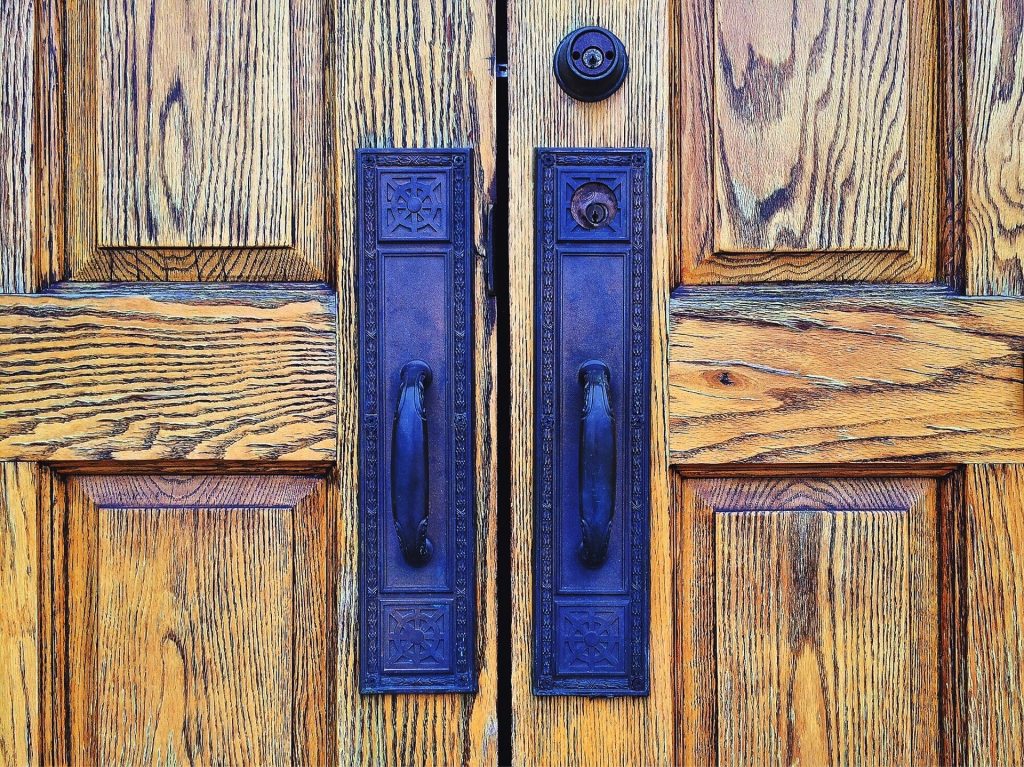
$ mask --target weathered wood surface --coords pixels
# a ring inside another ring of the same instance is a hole
[[[339,580],[337,593],[338,635],[337,653],[338,761],[347,765],[448,767],[452,765],[495,765],[498,759],[497,581],[509,574],[497,572],[497,529],[499,512],[496,494],[496,391],[501,382],[496,379],[495,302],[485,295],[486,214],[495,200],[495,150],[494,7],[490,0],[470,0],[450,5],[432,0],[365,0],[334,4],[336,51],[330,63],[336,75],[335,106],[339,194],[338,227],[340,232],[338,265],[340,390],[337,407],[339,417],[337,511],[337,571],[353,575]],[[469,147],[473,149],[474,282],[476,442],[477,662],[479,691],[474,695],[360,695],[358,688],[358,570],[359,552],[357,488],[358,401],[357,286],[355,149],[362,147]]]
[[[291,242],[292,199],[288,185],[291,173],[288,4],[277,2],[223,4],[209,0],[193,3],[175,0],[153,4],[148,11],[119,3],[98,3],[96,75],[98,140],[98,245],[103,246],[284,246]]]
[[[1021,466],[970,466],[965,469],[963,492],[963,527],[958,531],[963,538],[962,590],[957,617],[963,640],[960,657],[953,657],[954,669],[963,673],[959,699],[949,715],[957,718],[963,751],[958,755],[970,767],[1011,762],[1011,755],[1024,754],[1024,636],[1021,631],[1024,620],[1024,470]]]
[[[85,477],[68,479],[59,495],[53,523],[63,534],[48,567],[48,595],[54,615],[55,694],[45,702],[54,723],[51,757],[54,763],[100,764],[181,761],[276,764],[328,764],[331,758],[330,652],[331,638],[327,497],[322,480],[306,477]]]
[[[511,354],[511,409],[508,438],[511,442],[511,476],[513,760],[516,765],[673,765],[671,550],[669,546],[668,503],[669,477],[665,459],[664,407],[665,310],[675,237],[670,215],[677,203],[671,188],[674,178],[669,150],[675,122],[670,105],[674,7],[663,0],[643,0],[631,3],[604,3],[591,0],[572,4],[530,0],[509,5],[509,190],[510,196],[509,247]],[[650,697],[612,700],[533,696],[531,685],[533,598],[534,470],[534,258],[534,148],[539,147],[650,147],[653,151],[652,335],[650,565]],[[574,101],[559,88],[551,73],[552,55],[564,35],[585,24],[602,24],[622,39],[630,58],[630,72],[620,91],[606,101],[589,105]]]
[[[0,467],[0,599],[0,766],[5,767],[24,767],[40,764],[41,736],[39,709],[40,618],[38,594],[40,540],[38,527],[47,517],[48,509],[39,509],[39,471],[30,463],[2,463]]]
[[[1024,292],[1024,128],[1024,4],[1019,0],[968,0],[965,4],[966,11],[964,42],[965,97],[964,124],[965,180],[964,184],[967,286],[969,294],[1020,295]]]
[[[31,290],[34,282],[33,248],[35,235],[34,222],[34,181],[33,102],[35,82],[34,63],[34,5],[23,0],[15,0],[0,4],[0,95],[0,170],[0,293],[19,293]]]
[[[733,289],[709,288],[676,291],[671,301],[669,439],[672,462],[686,468],[734,462],[772,463],[917,462],[927,463],[1012,462],[1024,460],[1024,302],[957,298],[938,288],[913,287],[872,288],[830,287]]]
[[[335,298],[325,289],[260,288],[246,287],[154,291],[153,287],[77,287],[72,290],[0,300],[0,459],[41,460],[120,460],[191,459],[332,461],[335,457],[337,425]]]
[[[320,0],[223,3],[171,1],[137,6],[114,3],[39,4],[40,52],[38,58],[41,175],[40,270],[52,278],[80,280],[233,281],[314,281],[331,279],[335,252],[334,171],[325,102],[328,6]]]
[[[675,518],[678,605],[677,742],[681,764],[758,764],[938,763],[939,736],[936,651],[936,498],[934,480],[832,480],[830,479],[676,480],[680,512]]]
[[[783,0],[755,3],[726,0],[687,0],[681,4],[675,72],[680,87],[675,110],[681,123],[676,158],[681,252],[673,282],[690,284],[798,280],[864,280],[884,282],[928,282],[936,276],[938,163],[937,142],[941,105],[938,72],[941,32],[938,4],[932,0],[888,0],[868,13],[854,0],[828,4]]]

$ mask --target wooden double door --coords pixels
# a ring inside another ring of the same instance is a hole
[[[0,17],[0,764],[687,764],[1020,764],[1024,759],[1024,174],[1024,5],[1021,0],[702,0],[559,3],[535,0],[292,2],[6,0]],[[634,698],[535,697],[532,690],[534,483],[535,147],[639,147],[652,149],[650,572],[650,695]],[[473,150],[477,693],[432,695],[360,695],[356,149],[368,147],[467,147]],[[598,104],[575,102],[557,86],[550,63],[561,38],[586,23],[611,28],[629,52],[630,70],[621,91]]]

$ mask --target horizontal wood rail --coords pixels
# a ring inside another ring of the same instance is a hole
[[[282,460],[304,462],[334,462],[337,430],[336,298],[326,286],[170,286],[136,285],[64,285],[42,295],[0,296],[0,460],[66,461],[157,460]]]
[[[1003,298],[967,298],[933,286],[807,285],[751,288],[678,288],[670,302],[669,392],[670,462],[681,465],[886,463],[905,464],[1011,463],[1024,461],[1024,300]]]

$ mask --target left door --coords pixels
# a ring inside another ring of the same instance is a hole
[[[0,459],[0,590],[5,594],[0,626],[0,764],[324,764],[333,760],[333,558],[332,472],[337,450],[337,359],[334,237],[329,224],[335,170],[326,142],[323,6],[319,0],[260,3],[191,2],[4,3],[0,16],[4,112],[0,144],[3,290],[0,312]]]
[[[325,0],[6,0],[0,3],[0,767],[49,764],[414,764],[494,763],[497,739],[493,415],[494,303],[486,294],[485,226],[494,188],[493,11],[489,0],[472,0],[439,13],[435,1],[334,3]],[[472,237],[475,468],[476,598],[476,694],[359,695],[359,524],[356,155],[360,148],[470,149]]]

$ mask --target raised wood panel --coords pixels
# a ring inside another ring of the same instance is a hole
[[[97,60],[98,247],[129,245],[175,247],[202,246],[291,246],[292,197],[287,185],[292,175],[289,100],[289,22],[287,4],[172,0],[136,6],[111,1],[98,3]]]
[[[323,480],[304,477],[102,477],[69,478],[53,521],[62,534],[51,567],[55,636],[52,760],[70,764],[163,762],[327,764],[331,758],[330,603],[327,497]]]
[[[496,391],[505,384],[497,379],[496,302],[486,294],[487,213],[495,202],[495,149],[494,6],[491,0],[469,0],[455,4],[428,0],[367,0],[334,4],[337,32],[334,58],[337,163],[340,188],[338,211],[340,237],[337,267],[339,307],[339,355],[342,385],[338,393],[338,420],[337,555],[339,572],[354,574],[339,581],[337,595],[338,629],[337,687],[339,763],[349,765],[418,765],[441,767],[460,764],[491,765],[498,764],[497,582],[503,576],[497,572],[497,536]],[[472,147],[474,281],[475,395],[477,610],[477,657],[478,691],[475,695],[364,695],[359,694],[358,569],[358,389],[357,294],[356,208],[356,149],[363,147]]]
[[[677,64],[680,93],[674,107],[681,125],[677,150],[679,223],[682,251],[676,281],[688,284],[810,280],[863,280],[883,282],[927,282],[935,279],[939,220],[938,171],[940,19],[936,0],[890,0],[868,9],[854,0],[835,3],[729,0],[685,0],[680,9]]]
[[[45,3],[40,12],[41,43],[53,52],[54,68],[40,55],[40,111],[52,123],[41,134],[44,162],[41,182],[48,195],[58,199],[61,211],[45,221],[40,239],[60,252],[57,261],[68,264],[61,277],[84,281],[116,280],[199,281],[330,281],[336,237],[332,227],[335,178],[327,143],[325,9],[321,0],[259,3],[175,2],[121,3],[106,0],[96,3]]]
[[[952,463],[1023,460],[1024,437],[1024,306],[1015,301],[956,298],[939,288],[860,288],[834,286],[818,288],[701,289],[676,291],[671,302],[669,420],[671,461],[687,470],[731,462],[809,464],[885,462]]]
[[[808,479],[734,479],[676,480],[677,506],[674,535],[677,558],[677,712],[676,745],[682,764],[937,764],[939,751],[937,640],[936,489],[933,480],[836,480]]]
[[[45,517],[39,509],[39,471],[33,464],[4,462],[0,467],[0,594],[4,595],[0,601],[0,764],[4,767],[24,767],[40,764],[41,738],[39,707],[40,620],[38,599],[39,585],[39,524]]]
[[[965,5],[966,108],[965,113],[965,225],[967,257],[967,291],[972,294],[1021,295],[1024,291],[1024,126],[1024,4],[1019,0],[968,0]]]
[[[0,458],[31,460],[280,459],[300,461],[334,461],[337,427],[336,341],[334,295],[325,289],[226,288],[153,293],[148,287],[79,287],[74,290],[0,301]]]
[[[1012,762],[1024,752],[1024,637],[1020,631],[1024,621],[1024,468],[1017,466],[968,466],[965,470],[963,493],[965,524],[961,534],[965,537],[964,587],[959,617],[964,640],[962,657],[965,687],[962,691],[959,730],[963,743],[963,763],[977,766]]]
[[[664,420],[656,416],[665,409],[665,310],[668,294],[668,275],[674,252],[669,216],[674,206],[672,161],[668,150],[677,122],[669,107],[672,78],[668,67],[673,55],[670,42],[676,7],[663,0],[611,4],[594,0],[566,4],[531,0],[509,4],[509,230],[511,411],[508,428],[511,447],[512,734],[513,760],[516,765],[666,765],[674,763],[672,738],[671,569]],[[637,699],[589,699],[570,697],[534,697],[531,686],[533,609],[534,459],[534,237],[534,151],[535,147],[648,147],[652,149],[652,334],[650,565],[650,696]],[[621,38],[630,58],[630,72],[619,92],[604,102],[589,104],[574,101],[559,88],[551,72],[552,57],[560,40],[571,31],[586,24],[602,24]]]
[[[34,235],[34,191],[33,92],[35,81],[33,61],[35,12],[33,4],[24,0],[10,0],[0,5],[0,95],[0,169],[0,293],[22,293],[33,289],[34,273],[32,256]]]

